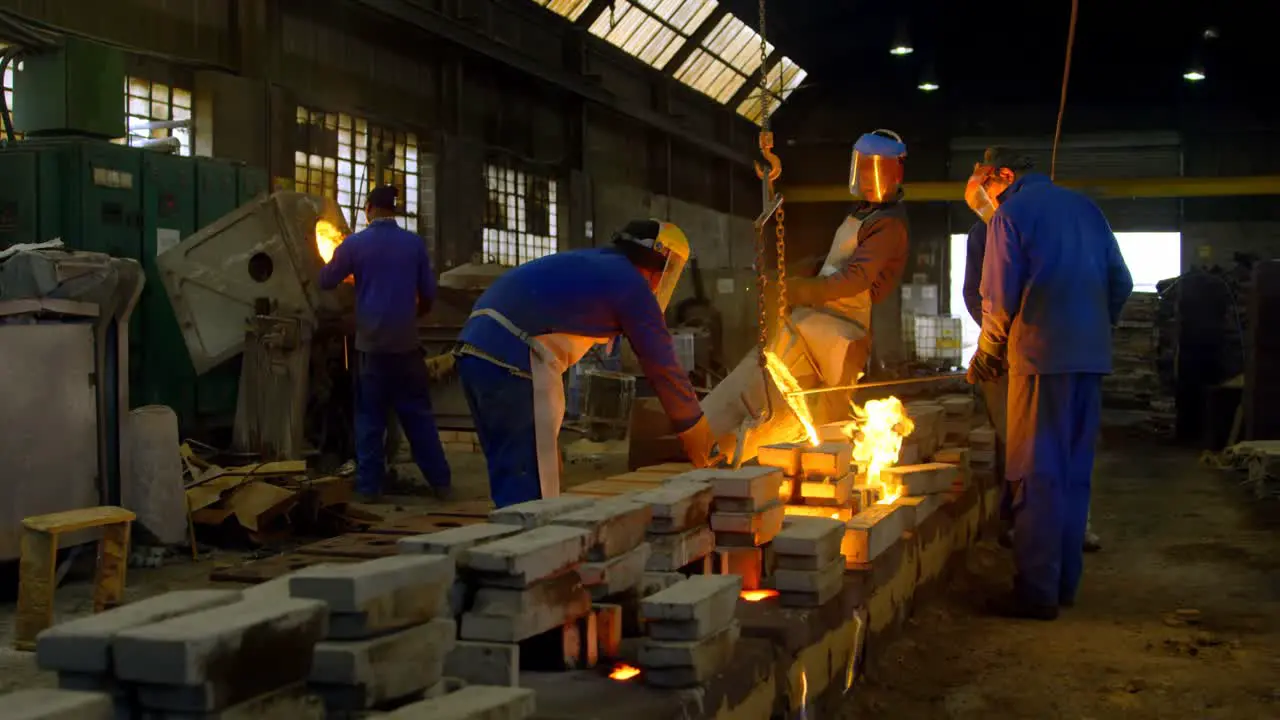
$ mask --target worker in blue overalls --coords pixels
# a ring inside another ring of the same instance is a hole
[[[429,394],[429,380],[424,353],[418,338],[418,316],[428,313],[436,295],[436,282],[423,238],[401,227],[395,222],[397,190],[394,186],[381,186],[369,191],[365,209],[369,227],[344,239],[318,275],[321,289],[331,290],[354,275],[356,298],[356,328],[355,347],[357,351],[356,413],[357,493],[363,501],[376,501],[382,493],[386,459],[384,444],[390,407],[395,409],[415,459],[429,486],[441,500],[451,497],[451,472],[439,436]]]
[[[562,375],[592,348],[626,336],[694,466],[704,467],[711,463],[714,442],[687,374],[679,365],[663,314],[690,254],[688,240],[676,225],[655,220],[632,221],[613,237],[613,247],[585,249],[554,254],[523,264],[501,275],[479,299],[459,338],[457,367],[488,466],[492,498],[497,508],[560,494],[558,435],[566,406]]]
[[[1112,230],[1097,205],[1082,194],[1057,186],[1045,175],[1034,173],[1030,160],[999,148],[990,148],[966,184],[965,201],[988,224],[981,285],[982,332],[968,371],[970,383],[989,382],[1008,372],[1006,474],[1012,493],[1016,578],[1012,595],[994,600],[992,609],[1005,616],[1050,620],[1057,618],[1060,607],[1074,604],[1082,572],[1095,446],[1100,427],[1102,377],[1112,371],[1111,332],[1132,289],[1132,279]]]

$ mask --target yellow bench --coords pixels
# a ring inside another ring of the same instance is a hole
[[[135,518],[135,513],[119,507],[100,506],[24,518],[21,544],[18,605],[15,623],[14,648],[20,650],[34,650],[37,635],[53,623],[59,535],[92,528],[103,528],[102,536],[98,543],[93,595],[95,614],[120,604],[124,591],[130,539],[131,524]]]

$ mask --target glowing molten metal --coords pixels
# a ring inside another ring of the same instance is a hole
[[[887,487],[881,479],[881,470],[897,463],[903,439],[914,431],[914,423],[908,416],[904,406],[898,398],[891,397],[881,400],[870,400],[862,407],[851,404],[856,427],[851,428],[854,445],[853,462],[862,469],[866,477],[866,485],[881,488],[879,504],[890,504],[902,495],[902,487]]]
[[[747,590],[740,592],[740,599],[753,603],[758,602],[778,596],[778,592],[774,590]]]
[[[327,220],[321,219],[316,222],[315,231],[315,241],[318,252],[322,260],[326,263],[330,262],[338,245],[344,241],[345,237],[340,229]]]
[[[626,664],[618,664],[609,675],[610,679],[618,681],[628,681],[640,675],[640,669]]]
[[[820,444],[819,436],[815,427],[812,415],[803,395],[789,395],[803,390],[797,380],[784,363],[777,355],[771,352],[765,352],[767,366],[770,375],[793,413],[803,426],[810,442],[814,447]]]

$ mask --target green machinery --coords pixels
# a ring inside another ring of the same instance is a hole
[[[14,126],[27,137],[0,150],[0,249],[19,243],[36,243],[60,238],[67,247],[139,260],[146,274],[146,284],[130,328],[130,395],[133,405],[164,404],[174,408],[184,432],[229,427],[235,412],[239,375],[238,357],[201,376],[196,375],[174,313],[158,273],[156,255],[251,200],[269,192],[267,172],[234,162],[209,158],[190,158],[112,143],[108,138],[125,136],[123,63],[117,50],[69,38],[57,52],[26,56],[23,71],[16,74]]]

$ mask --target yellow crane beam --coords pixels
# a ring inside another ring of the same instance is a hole
[[[1174,198],[1280,195],[1280,175],[1234,177],[1191,177],[1061,180],[1061,185],[1082,191],[1097,199]],[[784,191],[787,203],[847,203],[851,201],[847,185],[808,185],[787,187]],[[905,187],[905,201],[963,201],[964,182],[906,182]]]

